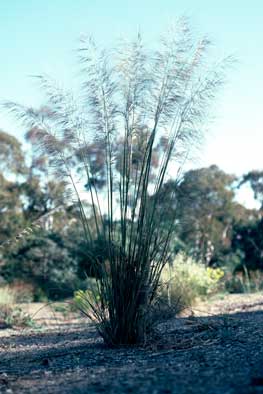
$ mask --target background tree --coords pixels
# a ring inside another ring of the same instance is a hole
[[[18,244],[6,253],[6,257],[7,263],[2,266],[1,273],[4,279],[9,283],[16,281],[22,281],[26,284],[30,284],[33,290],[33,301],[39,301],[44,297],[48,299],[63,299],[68,297],[72,297],[73,293],[76,288],[83,288],[83,281],[80,280],[78,274],[78,261],[72,253],[70,248],[67,242],[67,238],[56,232],[40,230],[26,238],[27,240]]]
[[[20,175],[24,175],[27,171],[25,163],[25,158],[22,150],[21,143],[13,136],[1,130],[0,131],[0,169],[1,173],[9,177],[11,176],[16,179]]]
[[[263,270],[263,220],[261,219],[259,220],[251,220],[243,225],[241,224],[235,226],[234,231],[232,242],[232,248],[233,252],[241,252],[244,256],[241,262],[235,267],[235,271],[243,271],[244,274],[246,269],[247,271],[254,270]]]
[[[263,208],[263,171],[257,170],[253,170],[244,175],[239,183],[239,187],[240,187],[245,184],[249,184],[254,194],[255,199],[261,204],[261,211]]]
[[[4,132],[0,132],[0,139],[2,143],[0,150],[1,157],[0,190],[0,224],[1,264],[0,275],[7,281],[21,280],[32,284],[36,294],[38,288],[49,297],[60,297],[72,294],[74,287],[77,283],[78,259],[71,257],[70,243],[67,237],[69,229],[76,221],[77,213],[73,206],[66,206],[63,184],[47,176],[45,171],[41,164],[40,158],[35,155],[26,158],[20,143],[16,138]],[[40,228],[32,228],[32,222],[37,220]],[[53,215],[47,215],[51,211]],[[54,211],[56,207],[60,208]]]
[[[22,150],[21,145],[16,138],[3,131],[0,131],[0,224],[1,222],[0,231],[0,243],[1,243],[13,236],[17,232],[22,229],[24,224],[22,212],[21,189],[21,182],[27,171],[25,160]]]
[[[167,205],[169,214],[174,209],[177,213],[177,221],[178,237],[184,244],[188,252],[193,255],[196,259],[207,265],[218,264],[223,260],[231,247],[232,234],[234,225],[238,223],[242,223],[246,222],[252,212],[240,204],[235,201],[235,188],[236,177],[225,173],[215,165],[205,168],[187,171],[180,182],[170,182],[164,185],[163,190],[163,200]]]

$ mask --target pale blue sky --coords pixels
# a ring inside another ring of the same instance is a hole
[[[210,132],[197,165],[217,164],[226,171],[241,174],[253,168],[263,168],[263,129],[262,125],[263,99],[263,50],[262,46],[263,36],[263,2],[259,0],[244,1],[240,0],[222,0],[217,2],[205,0],[196,1],[192,0],[179,1],[171,0],[122,0],[44,0],[0,0],[0,11],[1,60],[0,67],[1,82],[0,99],[13,100],[26,104],[38,106],[41,102],[38,89],[28,75],[48,73],[70,86],[72,78],[76,70],[76,59],[73,54],[81,34],[92,34],[101,44],[112,45],[122,35],[132,37],[139,28],[149,43],[157,39],[160,33],[177,17],[183,14],[189,16],[194,30],[197,34],[206,33],[214,42],[218,58],[233,53],[240,63],[229,74],[229,82],[222,93],[215,111],[216,119],[210,127]],[[25,131],[18,127],[6,115],[0,114],[0,127],[19,136]]]

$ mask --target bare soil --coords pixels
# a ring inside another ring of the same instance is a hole
[[[185,394],[191,393],[232,394],[236,393],[245,394],[263,393],[263,296],[258,294],[237,296],[229,295],[224,298],[198,304],[194,310],[158,326],[154,337],[146,347],[129,347],[107,348],[97,333],[95,327],[84,319],[77,319],[76,314],[67,314],[42,305],[27,305],[28,312],[35,314],[35,320],[42,328],[19,330],[0,330],[0,393],[80,393],[122,393]]]

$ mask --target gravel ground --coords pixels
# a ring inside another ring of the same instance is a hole
[[[159,326],[153,341],[144,348],[136,347],[106,348],[92,324],[66,322],[42,332],[30,331],[12,331],[2,330],[0,341],[0,393],[77,393],[147,393],[151,394],[168,393],[184,394],[192,393],[231,394],[235,393],[246,394],[263,393],[263,296],[229,296],[224,299],[200,305],[192,314],[171,320]]]

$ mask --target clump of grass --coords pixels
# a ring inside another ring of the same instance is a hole
[[[106,343],[111,345],[143,343],[148,329],[151,307],[157,293],[161,273],[169,258],[169,244],[175,228],[175,217],[164,222],[161,200],[161,189],[172,171],[180,175],[182,166],[189,155],[189,151],[200,139],[203,122],[207,115],[208,106],[222,82],[223,70],[222,65],[207,67],[206,59],[209,42],[205,37],[194,41],[186,22],[181,20],[175,30],[162,37],[159,50],[147,50],[140,35],[131,43],[125,43],[112,51],[99,50],[91,38],[83,39],[79,50],[82,75],[81,92],[76,99],[71,91],[67,92],[47,77],[38,76],[41,87],[46,93],[46,106],[39,110],[24,107],[15,103],[6,103],[5,107],[30,130],[30,136],[47,156],[56,176],[63,179],[75,196],[79,209],[79,215],[87,245],[91,246],[90,257],[96,277],[96,290],[92,296],[86,297],[90,317],[96,320],[99,331]],[[107,249],[107,262],[91,252],[96,239],[102,239]],[[85,185],[85,199],[90,202],[95,224],[91,226],[83,199],[83,185]]]
[[[33,326],[34,323],[30,316],[22,311],[22,309],[15,305],[16,299],[16,295],[14,291],[7,286],[3,286],[5,287],[0,287],[0,325],[4,327],[12,327],[17,326],[21,327],[26,326]]]
[[[16,306],[12,307],[6,305],[2,307],[0,305],[0,318],[6,327],[32,327],[36,326],[34,321],[29,314],[25,313],[22,309]]]

